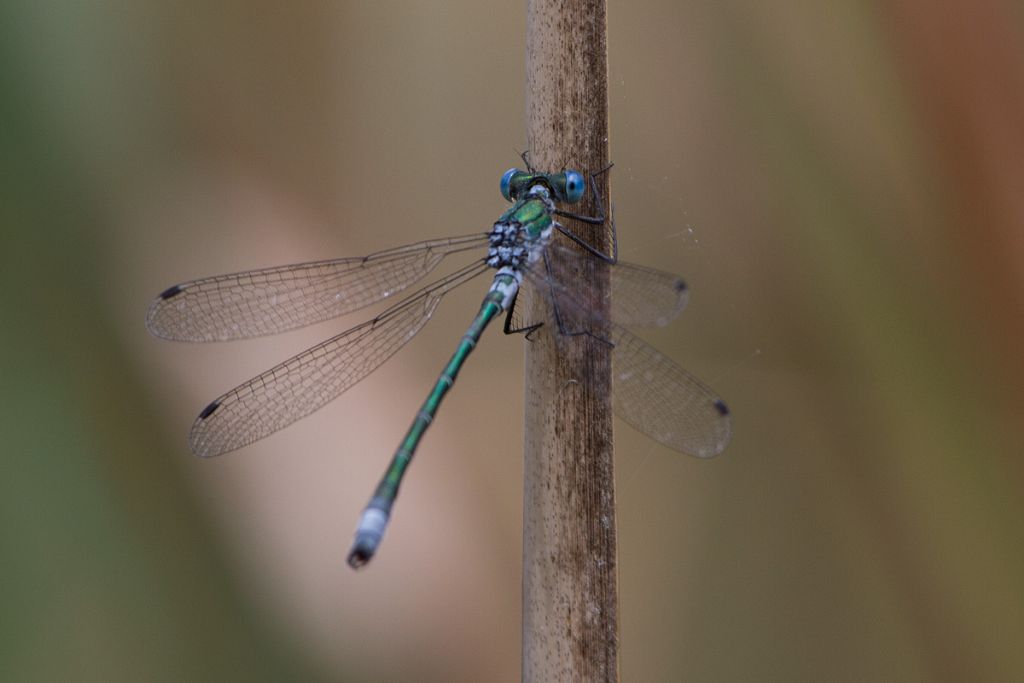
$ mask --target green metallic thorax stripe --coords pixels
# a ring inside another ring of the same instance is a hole
[[[536,198],[518,200],[500,217],[498,222],[515,222],[527,228],[528,236],[535,239],[550,226],[553,220],[544,202]]]

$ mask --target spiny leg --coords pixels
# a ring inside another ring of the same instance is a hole
[[[520,153],[520,156],[524,163],[528,172],[533,173],[537,172],[530,162],[528,158],[529,154],[529,150],[525,150]]]
[[[531,335],[538,329],[542,327],[544,323],[540,322],[518,328],[514,327],[513,318],[516,305],[518,302],[519,292],[517,292],[513,300],[506,313],[503,331],[505,335],[518,334],[524,334],[526,340],[533,341]]]
[[[569,329],[566,320],[561,311],[558,301],[558,297],[555,292],[554,279],[546,251],[543,256],[546,278],[549,288],[549,295],[552,306],[555,321],[559,334],[567,337],[584,336],[588,336],[610,347],[614,348],[614,344],[611,340],[596,334],[592,330],[586,329],[579,329],[573,330]]]

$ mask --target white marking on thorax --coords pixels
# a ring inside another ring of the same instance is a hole
[[[490,267],[501,268],[508,265],[517,268],[531,265],[537,261],[550,239],[555,223],[554,221],[535,238],[531,238],[525,228],[519,223],[512,221],[502,221],[494,224],[489,235],[490,245],[486,262]],[[541,200],[548,215],[554,214],[555,206],[547,189],[541,185],[534,185],[527,194],[528,198]]]
[[[503,311],[507,311],[520,287],[523,278],[522,271],[518,268],[510,266],[503,266],[497,272],[494,280],[489,291],[499,293],[502,297],[500,304]]]

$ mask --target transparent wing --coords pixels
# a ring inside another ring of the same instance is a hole
[[[628,327],[665,326],[679,315],[688,302],[689,292],[684,281],[678,275],[635,264],[621,261],[610,267],[611,295],[610,321]],[[570,317],[585,321],[594,320],[597,313],[579,305],[574,283],[595,277],[595,270],[601,262],[591,255],[574,248],[552,243],[546,249],[557,257],[538,262],[528,273],[528,278],[539,291],[547,290],[562,311]]]
[[[652,347],[619,326],[612,326],[611,335],[614,348],[612,353],[613,371],[613,408],[616,414],[636,429],[669,448],[690,455],[703,458],[715,456],[723,451],[731,437],[731,417],[725,403],[706,385]]]
[[[618,416],[636,429],[669,448],[693,456],[707,458],[723,451],[731,436],[731,420],[727,406],[709,387],[665,356],[623,328],[622,324],[639,325],[664,324],[678,315],[688,300],[688,291],[680,278],[665,272],[621,262],[611,268],[612,299],[610,321],[583,305],[570,283],[593,275],[597,260],[582,252],[557,247],[559,257],[540,262],[527,273],[536,294],[545,292],[552,333],[590,333],[613,343],[613,409]]]
[[[379,316],[323,342],[276,366],[219,397],[204,409],[194,423],[188,439],[193,452],[202,457],[210,457],[234,450],[263,438],[322,407],[371,373],[415,335],[429,319],[445,293],[487,270],[483,262],[476,262],[434,283],[390,308]]]
[[[255,270],[193,280],[168,288],[153,301],[147,315],[147,328],[156,336],[172,340],[201,342],[233,340],[277,333],[329,319],[358,310],[395,294],[426,275],[449,254],[480,248],[487,244],[487,234],[480,234],[422,242],[378,252],[370,256],[329,260]]]
[[[688,303],[689,291],[684,281],[674,274],[621,261],[612,267],[611,274],[612,293],[611,314],[613,322],[627,326],[665,326],[679,315]]]

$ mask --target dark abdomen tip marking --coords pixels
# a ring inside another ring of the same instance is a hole
[[[167,289],[162,292],[159,296],[159,298],[165,300],[173,297],[179,294],[183,289],[178,285],[173,285]]]
[[[213,401],[203,409],[199,415],[199,419],[205,419],[209,417],[221,404],[217,401]]]
[[[714,406],[722,416],[726,416],[730,414],[729,410],[725,403],[719,399],[714,400]]]
[[[367,553],[361,549],[353,549],[350,553],[347,559],[348,565],[354,569],[358,569],[366,565],[372,557],[372,554]]]

